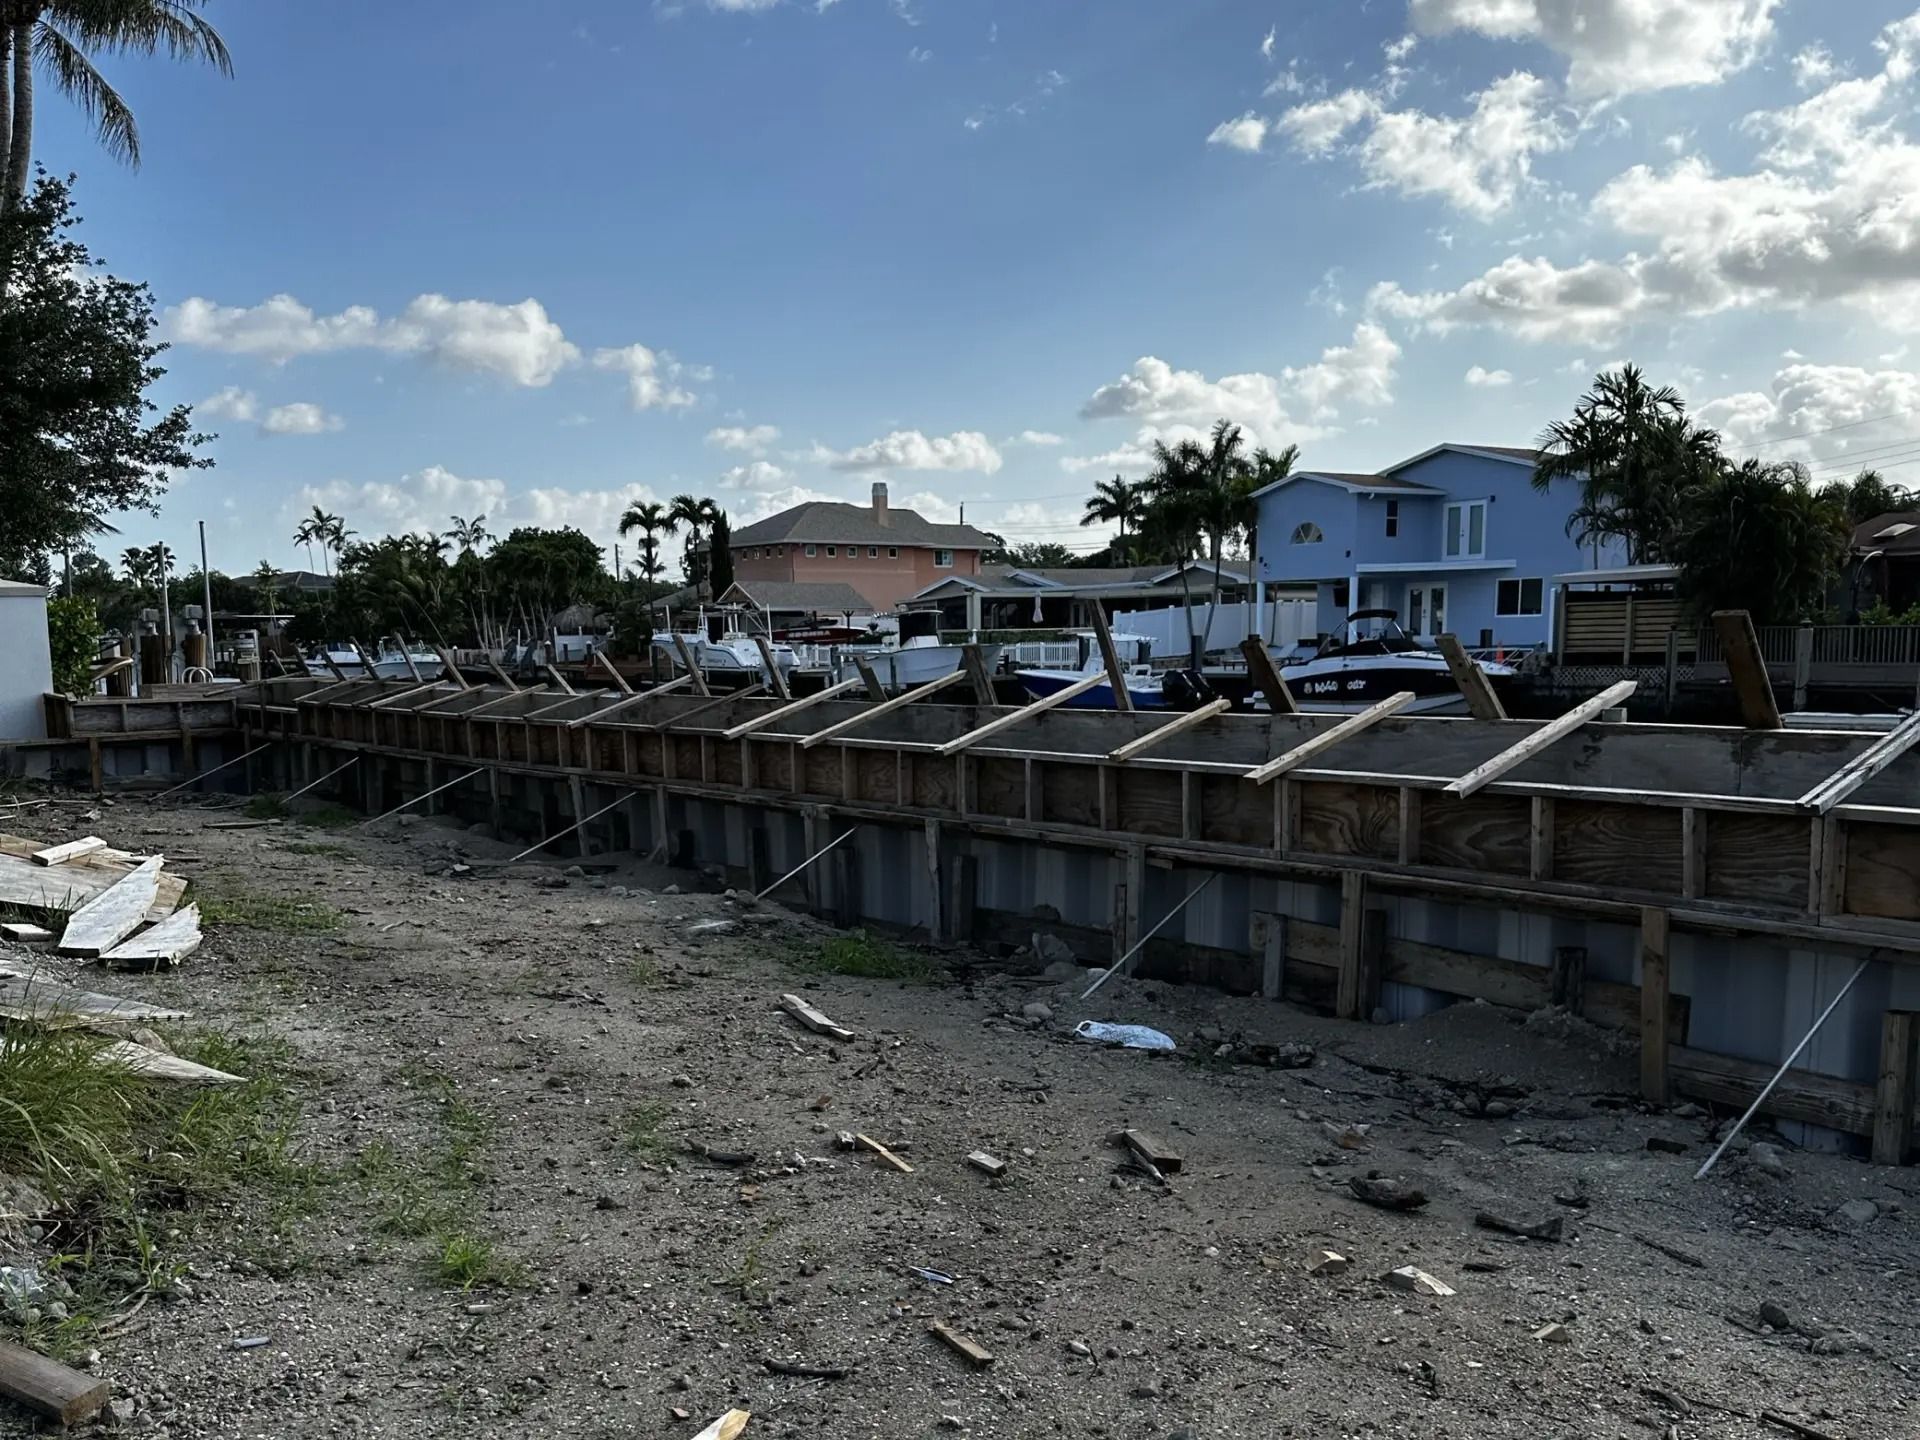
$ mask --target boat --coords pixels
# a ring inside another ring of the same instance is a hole
[[[404,652],[388,644],[372,657],[374,679],[412,678],[416,671],[423,680],[438,679],[444,667],[440,655],[417,644]],[[331,678],[336,671],[350,679],[365,677],[365,669],[359,652],[352,648],[331,645],[318,648],[303,660],[308,675]]]
[[[1117,657],[1123,666],[1123,685],[1135,710],[1189,709],[1211,698],[1211,690],[1188,670],[1155,671],[1150,664],[1150,637],[1123,633],[1112,636]],[[1060,692],[1094,675],[1107,673],[1103,657],[1090,634],[1080,634],[1081,662],[1075,669],[1016,669],[1015,676],[1030,697],[1037,700]],[[1099,684],[1062,703],[1064,708],[1111,710],[1117,709],[1112,683]]]
[[[1351,612],[1339,630],[1325,637],[1311,657],[1281,661],[1280,674],[1303,707],[1318,712],[1357,713],[1397,693],[1411,691],[1415,697],[1402,714],[1465,714],[1468,707],[1442,653],[1422,645],[1403,630],[1393,609],[1366,609]],[[1509,679],[1517,673],[1510,665],[1477,658],[1474,662],[1491,680]]]
[[[933,611],[909,611],[902,614],[899,637],[888,637],[893,643],[836,647],[839,666],[837,678],[843,681],[860,678],[859,662],[865,661],[887,692],[896,693],[944,678],[963,666],[966,646],[941,643],[938,633],[938,613]],[[985,643],[979,647],[985,667],[989,675],[997,668],[1004,646]]]
[[[701,631],[660,631],[652,635],[652,646],[678,659],[678,641],[685,640],[702,671],[755,676],[766,679],[767,666],[755,636],[739,628],[737,615],[727,612],[701,612]],[[798,663],[798,656],[792,645],[772,639],[769,644],[782,680],[789,678]]]

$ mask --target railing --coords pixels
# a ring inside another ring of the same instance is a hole
[[[1810,665],[1858,665],[1920,668],[1920,626],[1773,626],[1758,627],[1756,632],[1762,656],[1768,665],[1792,669],[1804,655]],[[1701,627],[1699,657],[1703,662],[1724,663],[1724,652],[1712,627]]]

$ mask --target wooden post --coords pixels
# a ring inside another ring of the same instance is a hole
[[[684,634],[675,633],[674,642],[681,661],[691,679],[696,694],[704,697],[711,694],[704,672],[700,668]]]
[[[1642,1098],[1662,1105],[1669,1099],[1669,958],[1670,916],[1665,909],[1649,907],[1642,909],[1640,949],[1641,1041],[1640,1065]]]
[[[1378,907],[1366,909],[1363,913],[1361,933],[1359,974],[1359,1001],[1355,1018],[1362,1021],[1370,1021],[1381,1005],[1385,968],[1388,921],[1387,911]]]
[[[1745,610],[1714,611],[1712,620],[1738,701],[1743,723],[1751,729],[1781,729],[1783,724],[1750,614]]]
[[[826,843],[821,813],[815,808],[809,807],[803,811],[802,819],[804,852],[807,857],[816,856]],[[819,882],[820,866],[816,863],[807,866],[801,875],[805,907],[808,912],[817,914],[821,908],[821,886]]]
[[[951,938],[961,943],[972,944],[976,942],[979,880],[977,857],[971,854],[962,854],[954,857],[954,881],[952,891],[950,926]]]
[[[1133,845],[1124,850],[1124,876],[1121,901],[1116,917],[1120,924],[1116,961],[1139,943],[1142,930],[1142,918],[1146,886],[1146,851],[1143,845]]]
[[[1113,691],[1116,710],[1122,713],[1132,713],[1135,708],[1125,683],[1126,675],[1119,659],[1103,606],[1099,600],[1095,598],[1089,608],[1096,641]]]
[[[937,942],[945,938],[941,851],[941,825],[937,819],[929,818],[924,823],[924,855],[929,892],[927,915],[927,927],[930,940]]]
[[[1360,870],[1345,870],[1341,877],[1341,902],[1338,981],[1336,1000],[1336,1014],[1339,1019],[1353,1020],[1361,1018],[1363,953],[1366,900],[1366,875]]]
[[[1665,658],[1664,714],[1671,717],[1676,702],[1679,643],[1679,633],[1677,627],[1670,627],[1666,636]]]
[[[748,853],[748,889],[755,895],[762,893],[773,878],[770,857],[770,834],[764,826],[756,825],[747,831]]]
[[[1398,789],[1398,863],[1405,865],[1418,864],[1420,860],[1421,842],[1422,791],[1411,787],[1403,786]]]
[[[1266,698],[1270,711],[1275,714],[1297,713],[1299,708],[1290,690],[1262,640],[1258,637],[1250,636],[1241,641],[1241,651],[1247,662],[1251,682]]]
[[[1889,1011],[1884,1014],[1872,1138],[1872,1162],[1879,1165],[1905,1165],[1910,1154],[1915,1115],[1916,1087],[1915,1082],[1916,1022],[1920,1017],[1911,1012]]]
[[[576,845],[579,856],[585,857],[592,853],[592,845],[588,827],[584,822],[588,812],[583,779],[577,774],[568,776],[569,792],[576,823]]]
[[[962,661],[969,678],[977,705],[990,708],[997,702],[991,678],[986,666],[981,645],[971,643],[962,647]]]
[[[1812,626],[1802,625],[1796,629],[1792,702],[1794,710],[1803,710],[1807,707],[1812,664],[1814,632]]]
[[[1554,876],[1555,802],[1551,797],[1535,796],[1530,799],[1530,848],[1529,877],[1536,881],[1550,881]]]
[[[1270,1000],[1280,1000],[1284,993],[1287,929],[1287,917],[1282,914],[1256,911],[1252,918],[1252,944],[1261,956],[1262,966],[1261,995]]]
[[[1687,898],[1701,898],[1706,894],[1707,878],[1708,812],[1689,805],[1681,810],[1683,866],[1682,894]]]
[[[489,794],[489,823],[492,836],[496,841],[503,838],[503,813],[499,771],[490,765],[487,770]]]
[[[1549,973],[1550,1002],[1577,1016],[1584,1014],[1584,989],[1588,952],[1585,946],[1560,946],[1555,949]]]
[[[1505,721],[1508,717],[1486,674],[1466,653],[1456,635],[1444,634],[1438,637],[1438,646],[1447,663],[1451,676],[1465,699],[1473,718],[1485,721]]]
[[[768,683],[775,696],[783,702],[789,701],[792,697],[785,678],[780,672],[770,643],[764,634],[756,633],[753,637],[760,652],[768,677]]]

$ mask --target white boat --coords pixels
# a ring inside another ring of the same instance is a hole
[[[1279,672],[1304,709],[1318,712],[1357,713],[1396,693],[1411,691],[1416,697],[1401,714],[1464,714],[1468,708],[1443,654],[1425,647],[1406,634],[1393,610],[1371,609],[1351,613],[1340,630],[1326,637],[1311,658],[1282,662]],[[1492,680],[1511,678],[1516,672],[1511,666],[1478,658],[1473,662]]]
[[[679,657],[679,642],[684,641],[693,653],[695,663],[705,672],[749,674],[766,679],[766,665],[756,637],[739,630],[710,626],[708,630],[719,630],[719,634],[663,631],[653,634],[652,645],[677,661]],[[798,656],[791,645],[771,640],[769,645],[782,679],[787,679],[798,665]]]
[[[860,679],[858,660],[870,666],[885,690],[896,693],[941,679],[962,668],[966,646],[942,644],[937,633],[937,613],[930,611],[905,612],[898,641],[891,645],[835,647],[840,662],[836,677],[840,681]],[[1004,646],[990,644],[979,647],[986,670],[991,675],[998,665]]]
[[[374,679],[412,678],[416,669],[423,680],[438,679],[444,667],[438,654],[422,646],[413,646],[404,652],[387,645],[372,657]],[[336,669],[349,679],[365,678],[365,669],[358,650],[329,645],[304,659],[304,663],[309,675],[331,679]]]

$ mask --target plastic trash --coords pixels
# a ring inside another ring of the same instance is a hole
[[[945,1272],[922,1267],[908,1266],[909,1272],[928,1283],[940,1285],[953,1285],[955,1277]]]
[[[1144,1050],[1173,1051],[1177,1049],[1175,1041],[1164,1033],[1146,1026],[1090,1021],[1080,1022],[1075,1028],[1075,1036],[1086,1040]]]
[[[37,1298],[46,1288],[46,1281],[38,1270],[31,1266],[0,1265],[0,1305],[11,1306],[28,1304]]]

